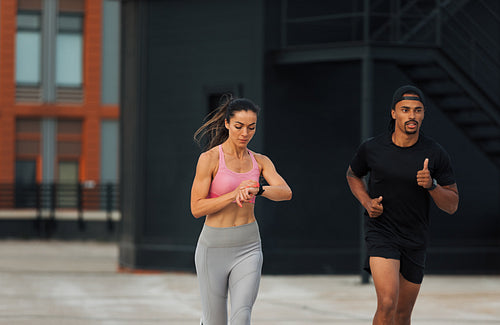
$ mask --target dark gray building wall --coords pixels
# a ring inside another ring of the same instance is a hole
[[[146,74],[144,60],[146,55],[143,44],[146,34],[145,22],[146,20],[144,3],[136,2],[122,2],[121,13],[122,28],[121,39],[121,56],[120,69],[121,73],[120,86],[120,151],[120,203],[121,217],[119,242],[120,246],[120,267],[135,267],[137,258],[136,241],[140,239],[143,211],[145,207],[143,193],[145,188],[144,177],[144,131],[145,127],[143,114],[147,102],[144,92],[145,88],[144,75]]]
[[[138,87],[125,88],[125,92],[122,96],[124,140],[123,145],[124,154],[122,159],[124,184],[123,229],[120,264],[125,267],[144,268],[194,268],[193,258],[194,248],[203,220],[195,220],[190,213],[190,189],[200,149],[193,142],[193,135],[208,112],[208,94],[228,90],[236,90],[237,95],[250,97],[257,103],[262,102],[262,9],[259,1],[201,1],[126,1],[122,2],[125,29],[130,29],[129,25],[138,20],[135,29],[143,32],[142,36],[136,39],[137,50],[127,45],[134,41],[129,32],[123,40],[122,54],[126,57],[123,69],[128,70],[140,69],[136,75],[124,76],[125,82],[136,82]],[[139,96],[139,105],[129,103],[129,97]],[[136,158],[128,146],[137,142]],[[258,147],[261,140],[257,136],[253,141],[253,146]],[[135,122],[125,121],[134,118]],[[126,78],[138,78],[131,81]]]
[[[293,199],[289,202],[273,202],[261,200],[264,207],[258,216],[261,228],[265,258],[264,271],[274,273],[336,273],[356,270],[359,251],[359,209],[346,189],[345,172],[354,147],[359,144],[360,92],[360,65],[356,62],[307,64],[288,66],[269,66],[266,83],[266,94],[265,153],[272,159],[281,175],[286,179],[293,191]]]
[[[278,7],[268,1],[264,10],[260,2],[227,0],[207,3],[203,1],[123,1],[125,38],[122,84],[122,209],[123,217],[120,247],[120,265],[127,267],[150,269],[175,269],[192,270],[195,245],[203,220],[194,220],[189,211],[190,188],[199,151],[192,141],[192,135],[207,112],[207,95],[232,88],[240,95],[254,99],[263,109],[251,148],[269,156],[292,188],[295,197],[289,202],[273,202],[258,198],[256,212],[262,233],[265,273],[351,273],[360,271],[360,207],[348,189],[345,174],[349,161],[360,143],[361,65],[359,61],[280,65],[274,63],[272,53],[279,45]],[[497,272],[500,268],[500,222],[497,216],[499,191],[498,171],[472,143],[429,101],[423,130],[446,148],[452,159],[461,196],[459,211],[451,217],[432,206],[431,244],[428,260],[428,273]],[[377,61],[374,67],[373,134],[386,131],[393,90],[409,81],[393,63]]]

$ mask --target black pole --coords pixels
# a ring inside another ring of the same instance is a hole
[[[106,207],[107,217],[108,229],[109,231],[113,230],[112,212],[113,204],[113,187],[112,183],[107,183],[106,186]]]
[[[38,232],[39,236],[41,234],[42,214],[42,193],[43,189],[42,184],[36,182],[35,187],[35,207],[36,211],[35,228]]]
[[[371,54],[370,41],[370,0],[365,0],[364,5],[364,32],[365,48],[362,61],[361,78],[361,120],[361,132],[360,136],[362,141],[373,135],[372,124],[373,78],[373,59]],[[365,284],[369,283],[369,275],[364,270],[364,266],[366,261],[367,255],[364,237],[364,222],[365,218],[364,213],[364,209],[361,209],[360,218],[360,262],[361,282]]]
[[[57,203],[57,187],[55,183],[51,183],[49,188],[50,196],[50,211],[49,218],[47,223],[46,232],[47,237],[51,237],[56,227],[55,214],[56,207]]]
[[[83,184],[78,182],[77,187],[77,199],[78,219],[78,226],[79,230],[83,230],[85,229],[85,225],[83,217]]]

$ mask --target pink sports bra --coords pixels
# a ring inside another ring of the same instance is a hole
[[[241,173],[235,172],[227,168],[224,157],[224,153],[220,144],[219,147],[219,164],[217,173],[212,181],[208,196],[207,198],[214,198],[230,192],[234,190],[242,181],[247,180],[254,180],[259,183],[260,172],[259,167],[255,158],[253,154],[249,151],[248,151],[251,157],[253,167],[249,172]],[[255,203],[255,197],[253,197],[250,203]]]

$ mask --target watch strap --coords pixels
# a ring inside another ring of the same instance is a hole
[[[430,191],[434,190],[437,186],[437,182],[436,179],[433,178],[432,180],[432,184],[431,187],[430,187],[426,190]]]
[[[257,196],[259,196],[263,194],[265,190],[263,188],[262,184],[259,184],[259,190],[256,195]]]

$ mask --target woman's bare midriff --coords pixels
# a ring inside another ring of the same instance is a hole
[[[243,203],[243,207],[239,207],[236,203],[231,203],[223,209],[216,213],[206,216],[205,225],[212,227],[218,227],[218,228],[239,226],[251,223],[255,221],[254,208],[254,204],[250,203]]]

